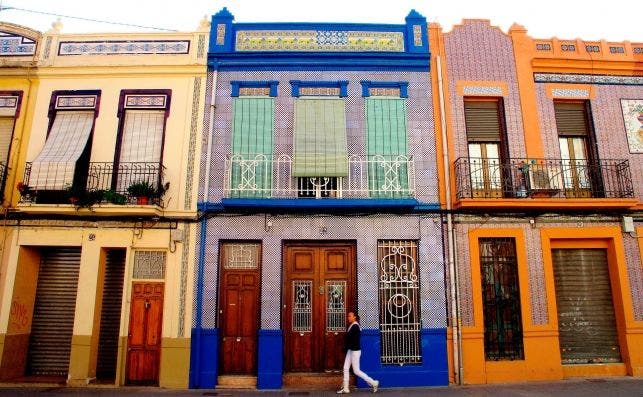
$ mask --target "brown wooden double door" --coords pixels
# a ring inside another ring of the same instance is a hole
[[[350,311],[354,311],[356,306],[354,286],[355,268],[355,246],[351,243],[326,243],[322,244],[300,243],[287,243],[284,247],[283,327],[284,331],[284,368],[286,372],[329,372],[341,370],[344,358],[343,348],[346,325],[346,314]]]

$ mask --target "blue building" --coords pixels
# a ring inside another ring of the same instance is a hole
[[[362,369],[381,382],[381,387],[448,385],[444,249],[439,204],[430,59],[426,18],[411,10],[404,24],[302,23],[233,23],[234,17],[225,8],[213,16],[208,57],[208,76],[199,206],[202,215],[195,281],[195,312],[193,318],[190,387],[211,388],[235,379],[266,390],[313,382],[340,385],[347,312],[356,311],[362,316]]]

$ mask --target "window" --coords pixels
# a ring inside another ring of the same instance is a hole
[[[598,184],[598,175],[592,175],[592,163],[588,149],[590,141],[593,137],[589,116],[589,103],[585,101],[572,102],[560,101],[554,103],[555,116],[558,133],[565,193],[567,197],[592,197],[592,178]]]
[[[419,309],[420,295],[419,297],[418,254],[417,243],[413,241],[384,240],[378,242],[379,310],[379,315],[381,338],[381,363],[388,364],[421,363],[420,334],[421,323]]]
[[[408,197],[411,193],[409,187],[409,164],[406,116],[406,100],[399,98],[371,96],[365,99],[367,124],[367,145],[368,167],[369,190],[371,197],[388,198]]]
[[[464,102],[465,120],[468,145],[471,184],[473,197],[502,197],[503,193],[503,170],[502,163],[504,159],[504,119],[502,109],[502,101],[497,98],[482,98],[470,99],[466,98]]]
[[[169,113],[171,90],[141,90],[133,91],[123,90],[120,97],[119,114],[121,125],[115,157],[115,173],[113,177],[117,191],[125,191],[130,184],[146,181],[153,186],[161,186],[161,166],[164,143],[165,123]]]
[[[345,107],[344,100],[331,97],[325,98],[315,97],[296,99],[294,109],[294,153],[293,176],[298,178],[298,197],[336,197],[340,191],[341,179],[347,175],[348,167]]]
[[[49,202],[56,199],[54,193],[50,198],[45,191],[60,191],[70,188],[79,188],[84,189],[86,184],[94,121],[97,116],[100,96],[100,91],[59,91],[53,93],[50,108],[50,126],[44,147],[33,161],[29,173],[28,185],[35,190],[40,190],[38,197],[39,202]]]
[[[524,358],[521,312],[518,277],[516,247],[514,238],[480,238],[479,243],[482,288],[485,356],[487,360],[512,360]]]
[[[22,92],[0,92],[0,191],[4,191],[4,187],[7,169],[7,165],[13,136],[14,125],[19,111]]]
[[[242,197],[247,198],[270,197],[272,188],[272,164],[273,142],[274,112],[274,98],[247,96],[233,99],[232,144],[230,162],[230,197]]]

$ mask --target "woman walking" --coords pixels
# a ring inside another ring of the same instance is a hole
[[[349,371],[352,365],[354,374],[364,380],[373,388],[373,392],[377,392],[379,385],[379,381],[375,380],[362,371],[360,369],[360,364],[361,348],[360,343],[361,329],[359,323],[359,316],[353,312],[349,312],[347,316],[348,323],[349,323],[346,335],[345,346],[346,355],[343,370],[343,381],[342,388],[336,392],[339,394],[343,394],[350,393],[349,386]]]

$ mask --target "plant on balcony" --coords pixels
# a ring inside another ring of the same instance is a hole
[[[84,208],[91,209],[93,205],[97,204],[103,201],[104,194],[104,190],[88,190],[84,188],[71,186],[66,189],[69,201],[77,210]]]
[[[114,190],[107,190],[103,192],[103,198],[102,196],[103,201],[105,201],[109,203],[119,205],[123,205],[127,203],[127,197],[124,195],[119,193]]]
[[[127,189],[128,193],[133,197],[136,197],[137,201],[137,204],[142,205],[148,204],[150,199],[161,198],[169,188],[169,182],[156,188],[147,181],[141,181],[131,184]]]
[[[31,187],[26,184],[23,182],[18,182],[16,187],[19,192],[21,196],[21,201],[31,201],[33,197],[34,193],[34,192]]]

